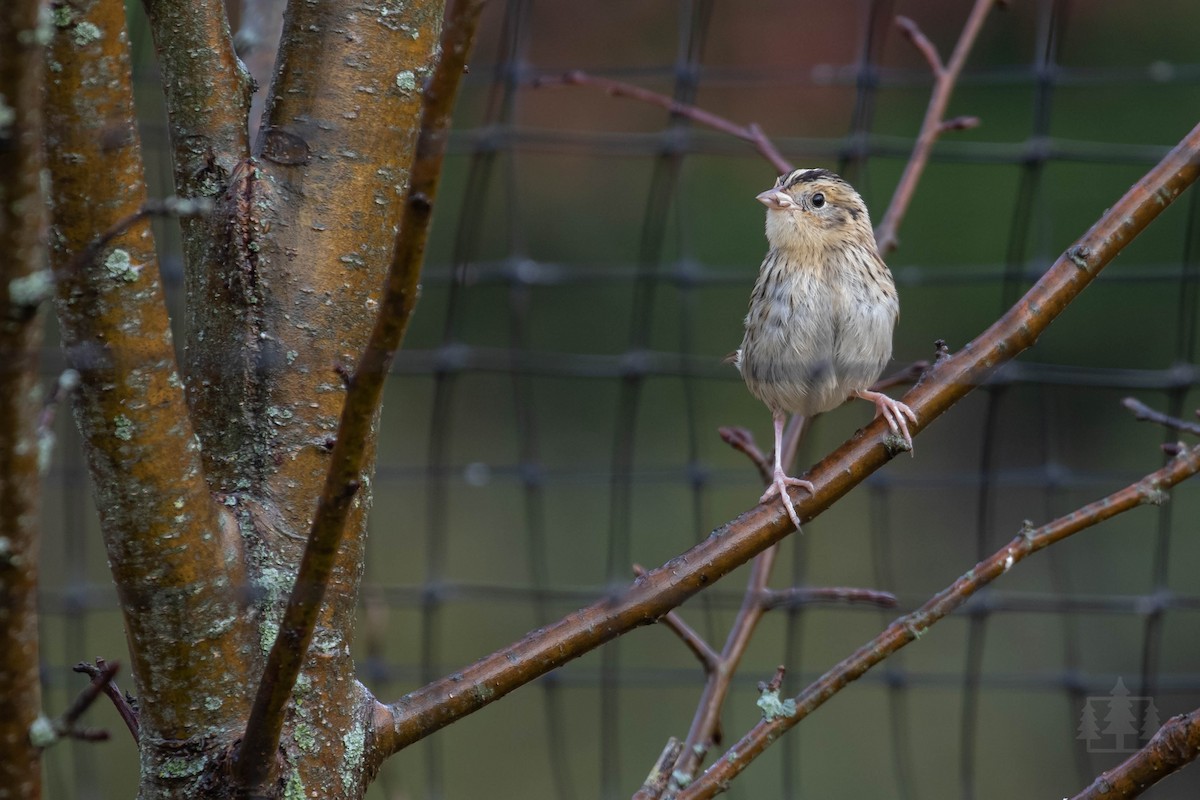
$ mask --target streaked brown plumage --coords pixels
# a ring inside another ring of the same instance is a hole
[[[893,432],[912,444],[906,421],[918,419],[907,405],[869,389],[891,358],[893,330],[900,310],[892,276],[877,250],[868,212],[859,194],[838,175],[823,169],[798,169],[780,177],[773,188],[756,196],[767,208],[766,231],[769,247],[750,300],[743,342],[734,360],[750,391],[772,411],[774,425],[775,457],[773,481],[759,502],[779,494],[795,526],[801,524],[786,488],[795,485],[814,492],[811,482],[786,476],[781,465],[782,432],[787,413],[809,416],[835,408],[852,396],[872,401]]]

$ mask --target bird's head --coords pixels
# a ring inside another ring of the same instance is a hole
[[[773,188],[758,194],[757,199],[767,207],[766,234],[771,247],[775,249],[803,250],[813,248],[839,247],[849,244],[874,248],[874,238],[868,211],[862,199],[850,184],[834,173],[824,169],[797,169],[778,178]]]

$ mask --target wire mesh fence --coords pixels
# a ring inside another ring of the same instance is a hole
[[[741,341],[741,320],[763,251],[762,210],[752,199],[776,176],[747,145],[660,110],[585,88],[538,85],[575,68],[631,82],[744,123],[757,122],[792,162],[835,169],[857,186],[878,219],[910,152],[932,86],[928,66],[892,24],[897,13],[911,17],[947,55],[968,11],[961,2],[553,3],[493,3],[459,109],[418,315],[394,371],[385,405],[358,645],[363,679],[384,699],[446,674],[630,580],[634,564],[660,565],[754,503],[761,490],[754,468],[715,434],[720,425],[747,426],[766,444],[770,418],[722,358]],[[1153,722],[1200,705],[1198,492],[1184,484],[1166,506],[1126,516],[1032,558],[798,727],[732,786],[731,797],[987,798],[1071,795],[1146,739]],[[784,545],[772,586],[865,586],[896,593],[901,611],[915,607],[1013,535],[1025,519],[1047,521],[1135,479],[1162,461],[1160,430],[1136,423],[1117,403],[1126,394],[1184,418],[1200,403],[1195,362],[1200,203],[1194,194],[1166,212],[1024,357],[1004,368],[917,440],[914,458],[899,458]],[[938,144],[889,261],[901,294],[896,366],[931,357],[937,339],[956,349],[984,329],[1196,120],[1200,86],[1193,39],[1200,11],[1186,3],[1027,1],[989,16],[949,110],[982,118],[980,128],[947,134]],[[392,758],[373,792],[377,798],[503,796],[576,798],[629,796],[670,736],[686,732],[703,678],[691,655],[662,627],[648,627],[609,645]],[[78,446],[66,419],[47,512],[45,622],[48,703],[74,694],[70,664],[98,655],[120,657],[124,647]],[[722,725],[729,742],[758,719],[756,683],[785,663],[792,693],[876,633],[899,612],[837,603],[793,605],[768,613],[741,665]],[[97,798],[129,794],[136,755],[129,743],[61,747],[50,756],[50,796]],[[740,602],[743,569],[685,606],[682,613],[713,643],[722,641]],[[819,418],[800,449],[803,470],[869,419],[852,405]],[[167,194],[170,177],[151,64],[143,65],[144,134],[161,171],[154,184]],[[1193,797],[1200,777],[1183,771],[1149,796]],[[166,253],[166,280],[179,294],[179,255]],[[48,351],[48,376],[62,359]]]

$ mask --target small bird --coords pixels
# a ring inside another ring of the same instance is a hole
[[[868,212],[861,197],[846,180],[825,169],[798,169],[779,177],[773,188],[756,196],[767,207],[766,232],[769,246],[750,299],[743,341],[733,360],[751,392],[772,411],[774,428],[774,466],[772,482],[759,501],[764,502],[778,494],[797,529],[801,524],[787,489],[793,485],[814,493],[813,483],[786,475],[781,464],[782,434],[787,413],[809,417],[835,408],[853,396],[872,402],[895,434],[913,447],[907,421],[917,422],[917,416],[907,405],[870,389],[891,357],[893,330],[899,315],[897,292],[890,272],[878,252]]]

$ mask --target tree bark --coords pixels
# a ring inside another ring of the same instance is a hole
[[[45,205],[40,188],[42,134],[42,36],[46,29],[39,26],[40,0],[14,0],[0,17],[0,254],[0,378],[0,528],[0,799],[41,797],[41,754],[29,734],[41,711],[37,596],[40,495],[38,417],[40,408],[38,370],[42,317],[37,311],[52,288],[45,262]]]

